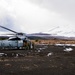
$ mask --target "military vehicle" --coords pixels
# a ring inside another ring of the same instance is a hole
[[[14,35],[12,36],[11,36],[7,39],[2,40],[1,38],[0,40],[0,49],[33,49],[34,47],[34,45],[31,41],[31,40],[26,37],[25,33],[19,33],[6,27],[0,25],[1,28],[8,30],[14,33],[15,34],[8,34],[10,35]],[[7,34],[6,33],[6,35],[7,35]]]

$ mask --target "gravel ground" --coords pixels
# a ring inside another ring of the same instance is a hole
[[[49,46],[37,46],[35,51],[32,51],[28,53],[26,52],[25,54],[23,50],[24,56],[17,56],[19,57],[15,56],[11,57],[8,56],[4,57],[0,57],[0,75],[75,75],[75,48],[73,47],[72,46],[73,50],[74,51],[68,52],[64,52],[63,49],[64,49],[63,47]],[[50,54],[50,55],[47,54],[51,53]]]

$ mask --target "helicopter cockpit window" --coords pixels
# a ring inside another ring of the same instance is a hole
[[[17,37],[15,38],[9,38],[9,40],[21,40],[21,39]]]

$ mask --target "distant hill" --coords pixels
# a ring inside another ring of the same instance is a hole
[[[75,37],[69,37],[61,36],[53,35],[45,33],[35,33],[31,34],[27,34],[27,37],[31,39],[56,39],[69,40],[75,40]]]
[[[6,36],[0,36],[0,40],[8,39],[10,37]]]

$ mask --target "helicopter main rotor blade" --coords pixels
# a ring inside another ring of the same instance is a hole
[[[17,35],[17,32],[5,27],[0,25],[0,27],[10,31],[16,33]]]
[[[1,35],[17,35],[15,34],[0,34]]]

